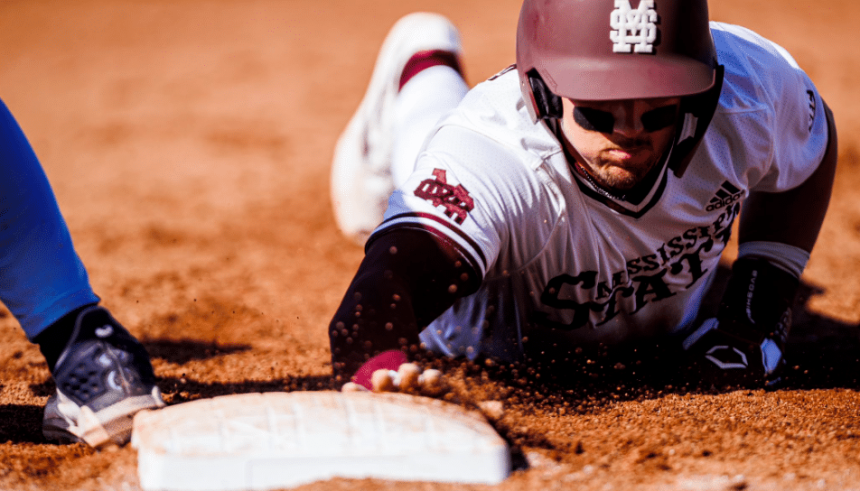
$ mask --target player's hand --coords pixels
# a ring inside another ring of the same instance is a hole
[[[777,338],[767,337],[760,341],[756,339],[745,339],[721,328],[718,318],[711,318],[704,321],[700,327],[684,341],[684,348],[689,354],[690,358],[688,367],[701,382],[718,387],[730,386],[737,387],[771,387],[780,381],[782,370],[785,364],[783,344]]]
[[[683,347],[690,354],[689,366],[702,382],[716,386],[772,387],[781,381],[782,373],[786,363],[784,357],[785,345],[791,323],[791,308],[799,281],[794,276],[762,259],[742,258],[735,262],[729,284],[721,302],[717,317],[705,320],[684,342]]]
[[[445,383],[440,371],[433,369],[422,370],[418,365],[409,362],[405,354],[399,351],[387,351],[372,358],[363,365],[359,369],[349,382],[342,387],[342,392],[361,391],[384,392],[401,392],[412,393],[430,396],[437,396],[445,392]]]

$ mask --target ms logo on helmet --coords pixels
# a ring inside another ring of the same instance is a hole
[[[620,53],[630,53],[632,48],[635,53],[652,53],[653,45],[657,38],[657,26],[658,16],[654,6],[654,0],[640,0],[637,10],[631,8],[629,0],[615,0],[615,8],[610,15],[610,24],[613,30],[610,34],[610,38],[613,43],[613,52]]]

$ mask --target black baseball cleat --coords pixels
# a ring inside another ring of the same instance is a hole
[[[155,383],[154,372],[145,348],[103,308],[96,306],[83,310],[77,317],[73,333],[52,372],[58,392],[48,400],[43,417],[43,435],[49,440],[66,443],[83,442],[96,449],[110,444],[125,445],[131,438],[133,415],[142,410],[155,409],[165,406],[159,389]]]

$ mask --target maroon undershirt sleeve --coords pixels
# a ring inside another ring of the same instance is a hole
[[[481,282],[479,274],[462,258],[453,245],[425,230],[398,228],[372,237],[367,247],[365,257],[360,266],[329,326],[333,373],[339,383],[345,383],[366,360],[379,353],[390,350],[401,350],[408,354],[419,352],[419,331],[451,306],[457,299],[476,292]]]

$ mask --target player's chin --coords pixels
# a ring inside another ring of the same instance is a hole
[[[640,179],[638,175],[625,168],[616,166],[608,166],[600,176],[602,185],[609,188],[620,191],[627,191],[633,188],[638,183]]]
[[[641,161],[628,159],[620,161],[611,159],[607,159],[602,162],[600,176],[603,184],[619,191],[626,191],[631,189],[637,185],[647,174],[653,164],[652,160],[645,159]]]

